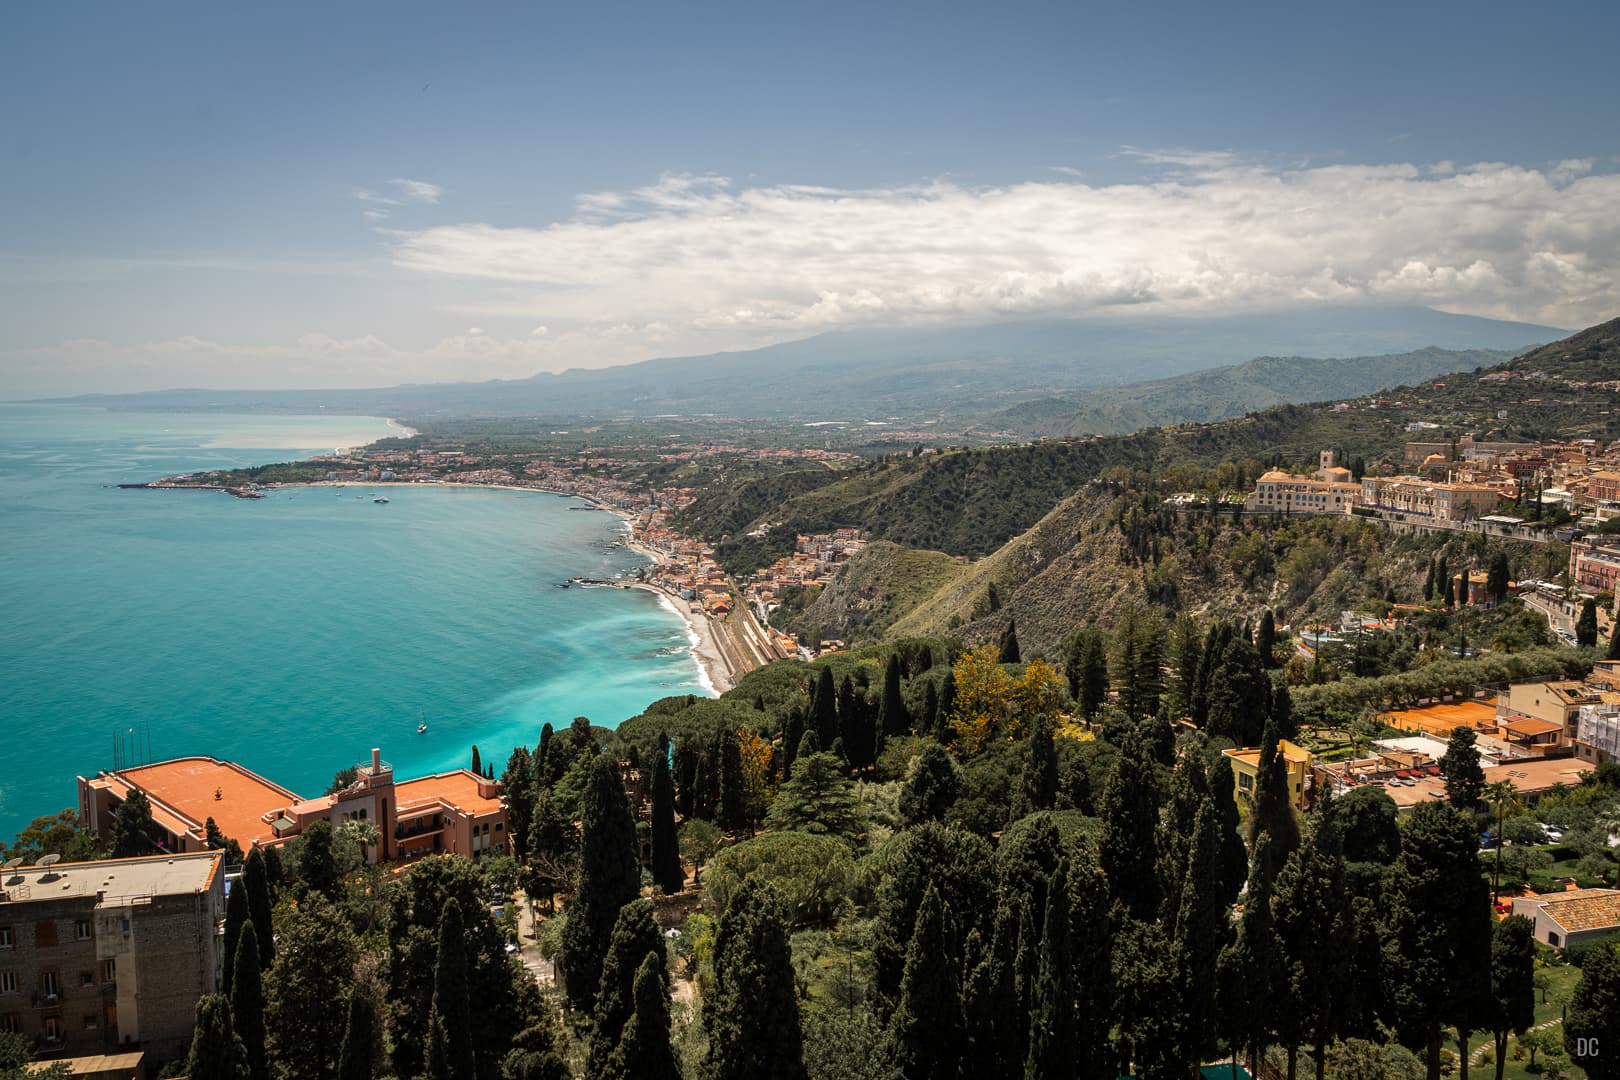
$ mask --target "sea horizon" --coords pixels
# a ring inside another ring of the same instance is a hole
[[[203,755],[234,761],[306,797],[321,794],[335,772],[381,749],[403,778],[467,765],[474,743],[499,774],[513,745],[535,745],[543,722],[563,727],[579,714],[610,728],[664,695],[713,693],[691,653],[690,631],[681,615],[641,590],[557,588],[570,577],[621,577],[648,560],[624,546],[625,521],[557,494],[431,485],[386,485],[387,505],[374,504],[365,486],[278,488],[261,500],[237,500],[216,492],[118,490],[174,473],[290,460],[399,434],[399,422],[381,417],[119,413],[85,405],[0,404],[0,524],[10,556],[0,568],[0,587],[15,600],[13,617],[0,627],[0,687],[14,759],[29,765],[0,778],[0,831],[8,838],[34,818],[76,805],[75,777],[114,766],[114,745],[140,743],[139,761]]]

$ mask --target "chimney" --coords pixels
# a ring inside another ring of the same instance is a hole
[[[371,752],[371,766],[373,775],[380,772],[381,761],[380,752],[380,748],[373,748]]]

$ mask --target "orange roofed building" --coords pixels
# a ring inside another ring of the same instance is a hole
[[[392,767],[374,748],[370,761],[356,765],[356,780],[338,793],[306,799],[236,764],[207,757],[190,757],[78,778],[80,817],[105,840],[117,809],[136,788],[147,794],[165,851],[190,852],[206,850],[206,822],[211,817],[222,834],[244,847],[277,845],[297,836],[317,820],[328,820],[334,828],[355,820],[376,824],[380,842],[367,848],[367,861],[407,860],[438,852],[473,856],[507,851],[507,821],[499,783],[463,768],[395,784]]]

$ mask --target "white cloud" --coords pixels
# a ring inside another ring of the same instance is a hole
[[[1588,162],[1564,162],[1547,171],[1490,163],[1429,169],[1406,163],[1279,168],[1248,164],[1229,152],[1125,150],[1126,155],[1167,170],[1161,180],[1101,186],[1063,179],[981,189],[940,182],[873,191],[797,186],[737,187],[721,176],[669,177],[639,190],[582,196],[577,217],[536,228],[477,223],[387,231],[398,267],[488,284],[489,301],[464,311],[591,327],[600,341],[627,342],[624,326],[661,325],[664,339],[704,348],[732,348],[802,335],[837,325],[982,320],[1013,314],[1085,314],[1127,308],[1167,313],[1259,309],[1337,301],[1421,303],[1471,313],[1580,326],[1612,316],[1620,306],[1620,176],[1591,174]]]
[[[433,204],[438,203],[443,193],[443,189],[437,185],[424,181],[400,178],[395,178],[388,182],[396,187],[405,201],[416,203]]]

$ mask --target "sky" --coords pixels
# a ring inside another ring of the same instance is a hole
[[[1327,303],[1401,302],[1573,328],[1620,315],[1620,68],[1611,61],[1620,7],[1611,3],[1416,5],[973,3],[798,4],[71,4],[26,0],[5,6],[0,63],[0,398],[171,387],[327,387],[491,378],[753,347],[842,327],[969,323],[1024,317],[1257,311]]]

